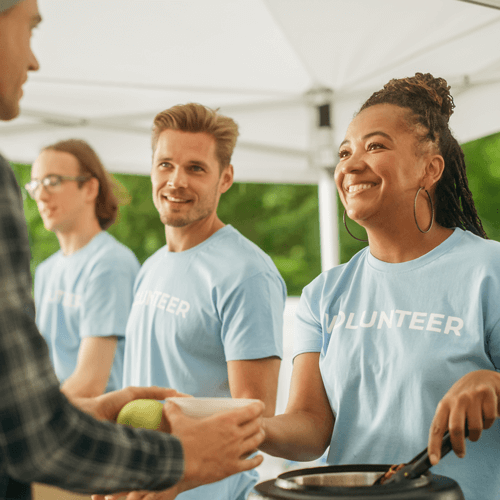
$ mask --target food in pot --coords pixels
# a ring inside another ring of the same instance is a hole
[[[380,480],[379,484],[383,485],[386,481],[405,466],[404,462],[403,464],[396,465],[392,465],[389,469]]]

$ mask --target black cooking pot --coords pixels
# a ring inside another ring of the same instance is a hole
[[[427,473],[415,479],[393,484],[371,486],[375,480],[389,469],[390,465],[342,465],[296,470],[280,474],[277,479],[264,482],[257,484],[249,499],[296,500],[355,500],[464,500],[463,494],[458,484],[450,478]]]

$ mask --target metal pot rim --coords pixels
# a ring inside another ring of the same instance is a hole
[[[295,470],[280,474],[275,480],[274,483],[277,488],[290,491],[300,491],[343,490],[346,488],[365,488],[370,487],[377,478],[388,470],[390,465],[359,464],[355,465],[329,466]],[[429,484],[429,473],[418,478],[409,480],[407,483],[397,486],[398,489],[417,488],[425,486]],[[397,485],[386,485],[385,488],[393,488]],[[383,486],[375,486],[378,488]]]

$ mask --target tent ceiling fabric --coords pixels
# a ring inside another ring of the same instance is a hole
[[[490,7],[498,9],[500,9],[500,0],[460,0],[467,2]]]
[[[42,69],[31,75],[24,89],[21,118],[0,125],[0,150],[13,161],[31,163],[43,146],[60,139],[76,136],[90,141],[111,171],[148,174],[150,167],[150,130],[154,114],[177,103],[201,102],[233,117],[240,124],[241,135],[233,159],[237,181],[317,183],[321,175],[316,158],[314,112],[306,93],[315,87],[332,89],[333,147],[339,143],[352,116],[367,96],[391,78],[413,75],[416,71],[429,72],[448,79],[458,108],[450,123],[461,142],[500,131],[500,11],[459,0],[421,0],[412,3],[395,0],[192,0],[89,0],[80,3],[63,0],[38,0],[44,21],[34,34],[33,46]]]

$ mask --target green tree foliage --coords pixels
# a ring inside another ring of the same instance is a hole
[[[302,288],[321,272],[319,244],[319,225],[317,187],[306,185],[246,184],[236,183],[220,200],[218,214],[222,221],[232,225],[272,257],[287,285],[289,295],[300,295]],[[131,201],[128,205],[121,207],[119,220],[108,231],[132,249],[141,263],[165,244],[165,232],[152,201],[150,179],[146,176],[125,175],[115,174],[115,178],[129,193]],[[23,190],[24,206],[29,231],[32,254],[32,273],[37,265],[59,249],[58,241],[54,234],[45,230],[35,202]],[[30,178],[30,166],[13,165],[19,183],[23,186]]]
[[[287,284],[288,295],[300,295],[302,288],[315,278],[321,271],[318,200],[317,186],[306,185],[274,184],[250,184],[236,183],[221,198],[218,215],[226,223],[232,225],[271,256]],[[121,208],[119,221],[108,231],[133,250],[141,263],[165,243],[164,229],[152,202],[149,176],[118,175],[114,177],[125,187],[131,197],[131,203]],[[500,240],[500,133],[463,145],[467,163],[469,183],[479,215],[490,239]],[[25,212],[28,226],[32,253],[32,272],[36,266],[59,248],[56,236],[44,228],[35,203],[23,191]],[[351,238],[346,231],[342,221],[343,207],[338,200],[339,211],[338,215],[341,262],[346,262],[358,251],[366,245]],[[24,185],[30,178],[29,166],[13,165],[19,184]],[[362,228],[348,218],[347,222],[351,232],[360,238],[365,238],[366,234]]]
[[[221,220],[232,225],[271,256],[286,283],[289,295],[300,295],[302,288],[321,272],[319,229],[319,217],[317,187],[308,185],[262,184],[235,184],[221,199],[218,213]]]
[[[500,132],[462,145],[465,154],[467,167],[467,175],[469,182],[469,187],[472,193],[478,214],[482,221],[485,230],[489,238],[500,241]]]

